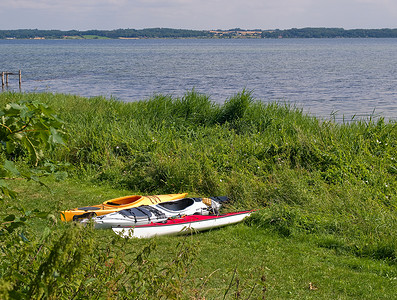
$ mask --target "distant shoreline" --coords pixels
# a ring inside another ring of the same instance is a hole
[[[270,30],[263,30],[259,29],[247,30],[238,28],[226,30],[193,30],[165,28],[131,29],[103,30],[89,30],[85,31],[71,30],[67,31],[55,30],[22,29],[12,30],[0,30],[0,39],[4,40],[31,39],[39,40],[46,39],[137,39],[160,38],[204,38],[227,39],[241,38],[258,39],[268,38],[272,39],[289,38],[397,38],[397,29],[352,29],[346,30],[342,28],[312,28],[295,28],[282,30],[278,29]]]

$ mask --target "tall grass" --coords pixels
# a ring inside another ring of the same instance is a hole
[[[363,120],[347,123],[325,121],[306,115],[299,109],[288,104],[276,103],[265,104],[252,98],[251,92],[243,91],[226,100],[223,105],[214,104],[208,96],[192,91],[179,98],[159,95],[145,101],[126,103],[99,97],[88,99],[75,96],[44,94],[22,94],[2,93],[0,97],[2,103],[13,101],[18,98],[34,98],[49,103],[66,123],[69,136],[68,146],[50,154],[53,159],[71,163],[74,167],[74,175],[84,177],[98,183],[105,182],[114,186],[145,194],[187,192],[200,195],[228,194],[233,199],[230,209],[265,208],[249,221],[252,225],[283,236],[302,236],[315,239],[319,246],[351,252],[357,255],[397,262],[397,241],[394,236],[397,229],[397,178],[397,124],[382,120]]]

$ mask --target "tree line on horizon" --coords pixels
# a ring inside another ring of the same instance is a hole
[[[352,29],[346,30],[342,28],[302,28],[300,29],[295,28],[284,30],[262,31],[262,38],[325,38],[397,38],[397,29],[391,29],[387,28],[383,29]]]
[[[85,30],[87,31],[71,30],[66,31],[58,30],[22,29],[12,30],[0,30],[0,39],[31,39],[35,38],[58,39],[63,39],[69,37],[77,37],[84,38],[89,37],[117,39],[120,38],[208,38],[221,37],[213,31],[205,30],[193,30],[165,28],[150,28],[146,29],[126,29],[104,30]],[[255,29],[256,32],[261,32],[260,37],[263,38],[397,38],[397,29],[383,28],[385,29],[351,29],[347,30],[342,28],[309,28],[295,28],[282,30],[278,29],[272,30],[263,30]],[[244,32],[251,31],[238,28],[226,30],[217,30],[217,32],[224,31],[222,38],[249,37],[249,35],[240,35]]]

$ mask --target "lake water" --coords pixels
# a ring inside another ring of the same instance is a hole
[[[397,39],[254,39],[223,40],[209,39],[151,39],[147,40],[0,40],[0,71],[22,71],[22,92],[60,92],[91,97],[101,95],[125,101],[134,101],[146,99],[156,94],[165,94],[180,96],[194,88],[198,92],[209,95],[214,102],[221,103],[244,89],[251,91],[255,99],[266,102],[285,101],[295,104],[306,112],[321,117],[327,118],[336,113],[337,119],[346,119],[366,117],[374,112],[388,119],[397,120]],[[9,76],[9,89],[18,90],[18,78]]]

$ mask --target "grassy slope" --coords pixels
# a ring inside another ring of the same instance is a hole
[[[97,98],[88,100],[80,97],[48,94],[29,95],[1,93],[0,100],[3,104],[19,98],[35,98],[49,103],[66,122],[67,130],[70,135],[68,147],[51,154],[53,158],[68,161],[75,166],[72,179],[62,184],[51,182],[54,194],[21,182],[13,183],[20,192],[22,204],[53,212],[81,205],[95,204],[110,198],[130,193],[145,193],[150,194],[186,191],[193,195],[228,194],[234,200],[227,209],[261,208],[260,212],[246,224],[206,233],[189,238],[189,242],[195,244],[199,253],[189,278],[190,287],[197,290],[197,294],[209,298],[220,297],[228,287],[235,268],[241,281],[238,288],[248,295],[252,285],[258,283],[252,295],[262,296],[261,286],[266,285],[266,295],[272,298],[358,298],[392,298],[396,293],[397,272],[396,265],[397,246],[395,236],[397,227],[396,206],[396,125],[382,122],[358,122],[350,124],[335,124],[331,122],[321,122],[287,106],[274,104],[265,105],[254,102],[246,92],[236,96],[221,107],[213,105],[208,99],[193,92],[180,99],[159,96],[151,101],[126,104]],[[167,238],[157,239],[161,250],[154,254],[166,259],[183,237]],[[99,239],[109,239],[110,232],[96,232]],[[148,241],[137,241],[130,247],[142,246]],[[39,231],[42,226],[37,220],[34,230]],[[197,288],[204,283],[204,289]]]

